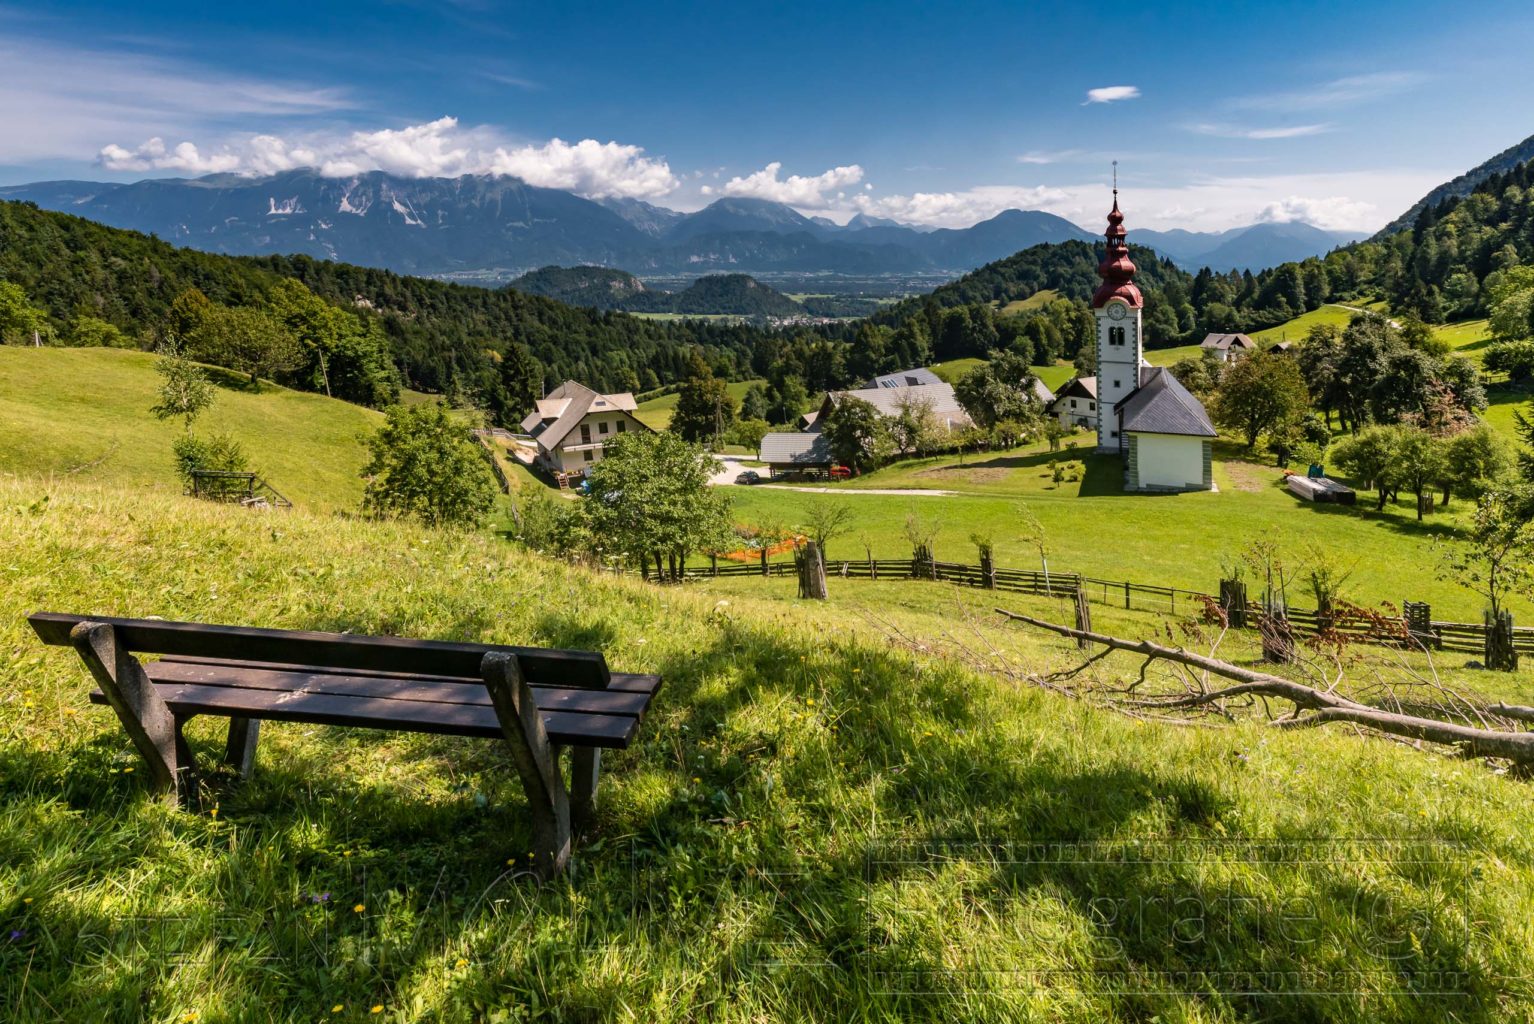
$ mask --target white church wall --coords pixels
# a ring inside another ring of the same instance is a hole
[[[1204,489],[1204,438],[1193,436],[1141,433],[1135,433],[1136,475],[1139,489]]]

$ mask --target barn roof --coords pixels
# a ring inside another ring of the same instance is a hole
[[[759,461],[772,465],[802,465],[806,466],[829,465],[833,460],[827,440],[823,434],[818,432],[777,432],[765,434],[760,444]]]

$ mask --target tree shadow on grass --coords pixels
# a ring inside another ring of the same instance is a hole
[[[501,743],[281,725],[269,733],[252,783],[223,797],[223,821],[157,811],[113,765],[128,745],[115,726],[86,746],[51,751],[16,743],[0,752],[0,811],[17,824],[0,848],[60,894],[96,879],[169,872],[208,896],[176,942],[227,956],[219,982],[231,1004],[283,1006],[287,1016],[323,1015],[332,1003],[385,1002],[438,976],[451,949],[479,963],[504,954],[542,1004],[579,1017],[665,998],[669,959],[717,964],[690,996],[702,1005],[756,998],[785,1018],[948,1017],[960,999],[972,1018],[1008,1019],[1033,992],[1087,991],[1105,1009],[1135,1017],[1175,1011],[1369,1017],[1370,995],[1285,999],[1223,994],[1212,971],[1327,970],[1327,944],[1283,942],[1273,891],[1313,892],[1328,926],[1344,930],[1361,891],[1392,921],[1410,920],[1416,896],[1401,867],[1366,888],[1350,863],[1266,867],[1247,877],[1228,862],[1195,856],[1242,826],[1231,791],[1174,763],[1136,763],[1107,746],[1086,752],[1058,737],[1088,728],[1088,711],[1033,690],[1006,698],[1041,727],[1002,743],[991,729],[997,695],[953,667],[826,639],[816,648],[770,628],[720,617],[709,641],[618,668],[660,672],[667,681],[634,747],[606,759],[596,830],[578,846],[568,878],[534,890],[516,873],[530,834],[520,787]],[[37,925],[57,950],[105,935],[102,951],[62,970],[54,952],[30,976],[56,1016],[85,1005],[93,981],[112,1010],[97,1019],[131,1019],[141,994],[121,977],[174,991],[175,977],[103,902],[58,898]],[[549,642],[601,649],[619,635],[616,609],[546,613],[530,631]],[[1491,985],[1464,952],[1429,935],[1394,971],[1409,981],[1429,967],[1464,970],[1478,992]],[[1038,929],[1035,907],[1053,907],[1085,935],[1092,955],[1084,960]],[[62,848],[46,807],[62,789],[95,838]],[[1178,934],[1187,907],[1201,907],[1218,934]],[[1420,1009],[1484,1020],[1462,1003],[1423,994]],[[452,632],[523,642],[473,618]],[[593,970],[607,959],[639,965],[660,950],[655,971]],[[1090,856],[1030,852],[1039,844],[1088,844]],[[195,738],[200,759],[216,757],[216,740]],[[1138,856],[1136,843],[1162,844],[1164,857]],[[1034,978],[1039,963],[1064,965],[1064,974]]]

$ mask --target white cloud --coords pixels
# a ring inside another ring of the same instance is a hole
[[[1078,149],[1066,149],[1053,151],[1034,150],[1021,154],[1016,158],[1019,163],[1034,165],[1046,165],[1068,160],[1081,156],[1083,151]]]
[[[966,227],[1011,208],[1036,209],[1067,199],[1068,194],[1063,190],[1041,186],[1032,188],[1015,186],[979,186],[962,191],[878,196],[863,194],[855,196],[851,202],[856,212],[929,227]]]
[[[1247,128],[1225,124],[1211,123],[1195,123],[1187,126],[1187,130],[1195,133],[1219,137],[1258,140],[1284,139],[1309,136],[1324,133],[1331,130],[1332,126],[1325,123],[1266,128]]]
[[[203,155],[193,143],[183,142],[169,150],[161,138],[153,137],[131,151],[116,145],[105,146],[100,153],[100,165],[111,170],[147,171],[156,170],[175,170],[195,174],[205,174],[237,170],[242,162],[239,156],[226,152]]]
[[[1364,230],[1359,226],[1372,223],[1371,216],[1379,211],[1373,204],[1341,196],[1318,198],[1291,196],[1269,204],[1260,211],[1256,219],[1261,223],[1286,223],[1298,221],[1333,230]]]
[[[36,35],[30,23],[19,22],[0,9],[0,164],[62,158],[87,159],[98,151],[104,138],[185,137],[201,126],[238,117],[309,118],[355,108],[356,103],[346,91],[297,81],[264,80],[229,72],[217,66],[141,52],[99,50],[70,45]]]
[[[512,144],[485,128],[462,129],[455,118],[447,117],[403,128],[352,132],[342,136],[312,134],[292,141],[275,135],[256,135],[231,142],[215,152],[204,152],[190,141],[168,148],[158,136],[131,150],[114,143],[101,149],[97,161],[106,169],[116,171],[176,170],[188,173],[235,172],[260,176],[310,165],[329,177],[345,177],[376,170],[404,177],[453,177],[469,174],[500,174],[516,176],[535,186],[563,189],[590,197],[660,197],[676,188],[678,181],[665,160],[645,156],[642,147],[587,139],[572,143],[556,138],[539,144]]]
[[[1238,98],[1231,103],[1238,108],[1278,111],[1296,111],[1334,108],[1363,102],[1399,93],[1418,85],[1426,79],[1423,75],[1412,72],[1388,71],[1340,77],[1307,89]]]
[[[835,167],[817,176],[791,175],[785,179],[778,177],[783,163],[774,160],[761,170],[744,177],[736,176],[718,188],[704,187],[702,194],[765,199],[783,203],[796,208],[819,210],[829,209],[843,195],[838,191],[861,182],[864,173],[863,168],[855,164]]]
[[[1087,99],[1083,105],[1112,102],[1139,98],[1141,94],[1138,87],[1129,85],[1119,85],[1090,89],[1087,94]]]

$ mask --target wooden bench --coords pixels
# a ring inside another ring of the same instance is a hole
[[[34,613],[28,621],[45,644],[74,646],[100,687],[90,699],[111,706],[149,767],[149,785],[170,800],[193,806],[197,799],[197,769],[183,729],[198,714],[230,719],[224,760],[242,776],[251,774],[261,720],[364,727],[506,740],[534,815],[534,868],[545,878],[562,870],[570,854],[572,830],[582,831],[594,811],[602,749],[628,747],[661,683],[659,676],[611,673],[601,654],[589,652],[45,613]],[[566,789],[558,761],[563,747],[571,749],[571,785]],[[144,665],[136,654],[160,655],[158,660]]]

